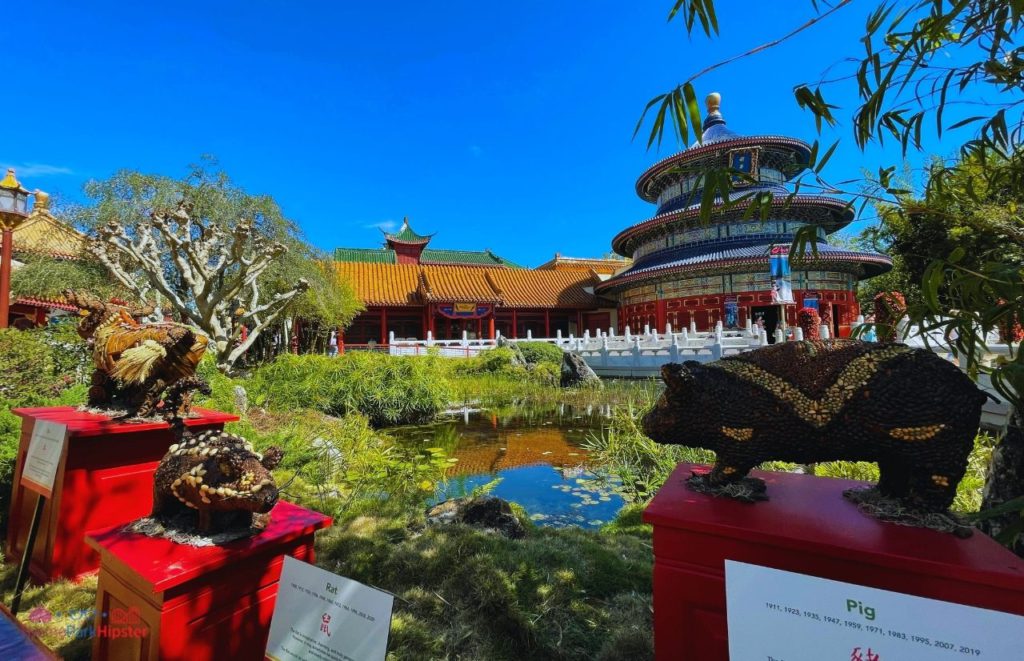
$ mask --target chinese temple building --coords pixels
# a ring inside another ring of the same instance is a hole
[[[597,258],[580,258],[566,257],[556,253],[553,259],[537,267],[538,270],[592,270],[600,276],[610,276],[629,267],[631,261],[623,257]]]
[[[88,239],[81,233],[56,218],[50,211],[48,194],[36,190],[34,207],[27,218],[14,229],[12,237],[13,268],[17,269],[26,259],[39,259],[79,261],[89,258],[86,248]],[[40,293],[36,295],[24,295],[11,300],[10,315],[10,326],[17,328],[25,328],[45,324],[52,313],[59,312],[77,313],[78,309],[65,301],[62,297]]]
[[[622,230],[611,242],[614,252],[632,257],[632,265],[596,286],[597,294],[618,300],[618,327],[664,329],[669,322],[675,328],[688,327],[692,321],[701,332],[712,329],[720,320],[727,329],[762,319],[770,335],[784,314],[785,325],[796,325],[796,310],[804,306],[817,307],[824,321],[830,319],[834,336],[847,336],[859,310],[856,298],[856,282],[891,270],[891,259],[881,254],[830,247],[826,237],[850,224],[855,213],[844,200],[825,195],[795,193],[786,185],[808,165],[812,147],[800,140],[776,135],[741,136],[728,129],[719,108],[720,96],[714,93],[707,98],[708,112],[701,141],[653,165],[636,181],[636,192],[643,200],[658,205],[654,216]],[[701,171],[726,168],[746,174],[733,176],[734,194],[738,197],[752,192],[767,191],[774,195],[767,213],[757,211],[745,218],[749,201],[726,206],[718,199],[709,224],[699,219],[703,191]],[[798,228],[812,223],[818,226],[817,255],[790,255],[792,304],[780,305],[768,263],[773,246],[789,247]]]
[[[448,339],[461,339],[464,332],[472,339],[494,339],[498,333],[509,338],[554,337],[559,331],[565,336],[608,328],[615,323],[614,303],[595,296],[594,288],[606,277],[591,267],[536,269],[524,268],[491,252],[435,249],[428,247],[433,235],[417,235],[406,218],[397,234],[385,234],[385,245],[376,249],[338,248],[334,254],[336,271],[349,282],[366,308],[344,332],[345,345],[387,344],[392,332],[397,339]]]

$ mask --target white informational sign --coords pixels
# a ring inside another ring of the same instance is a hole
[[[729,649],[731,661],[918,661],[980,659],[987,661],[1004,661],[1024,658],[1024,617],[1020,616],[840,582],[728,560],[725,564]]]
[[[52,497],[53,486],[63,453],[67,434],[67,426],[63,424],[41,420],[35,420],[22,472],[21,481],[22,485],[39,493],[48,498]]]
[[[306,661],[312,659],[324,661],[381,661],[385,660],[393,603],[392,595],[338,575],[285,555],[265,656],[272,661]]]

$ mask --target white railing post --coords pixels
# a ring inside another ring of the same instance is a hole
[[[804,337],[803,330],[801,327],[797,326],[794,330],[794,341],[803,341]]]
[[[759,336],[758,338],[760,346],[769,346],[767,331],[763,329],[759,331]]]
[[[656,345],[659,341],[659,338],[656,330],[651,335],[652,343],[653,341]]]
[[[628,343],[632,342],[631,341],[631,330],[629,326],[627,325],[624,330],[625,332],[625,341]]]
[[[723,331],[720,326],[715,329],[714,335],[716,343],[722,344],[723,340]]]
[[[427,338],[426,343],[428,347],[433,346],[433,336],[432,331],[428,330],[427,333]]]
[[[718,360],[722,358],[723,352],[723,348],[721,343],[716,343],[712,345],[711,350],[713,360]]]
[[[830,339],[830,331],[828,325],[822,324],[819,329],[819,332],[821,339],[826,340]]]
[[[583,336],[584,339],[587,344],[589,344],[590,338],[590,333],[589,329],[585,329]]]
[[[785,337],[784,333],[781,328],[775,330],[775,339],[776,343],[781,343],[785,341]]]
[[[691,334],[696,334],[697,332],[696,321],[691,319],[689,326],[689,330]]]
[[[673,331],[671,320],[666,322],[666,327],[665,331],[666,335],[672,335]]]
[[[716,331],[720,331],[723,329],[723,325],[721,321],[720,320],[716,322],[715,327],[714,327]]]
[[[532,331],[531,329],[527,329],[527,339],[528,341],[532,341],[533,340]]]
[[[462,333],[462,338],[461,345],[464,347],[468,347],[468,331],[464,330]]]
[[[751,335],[754,335],[752,328],[752,321],[749,317],[746,319],[745,326],[746,332]]]
[[[678,339],[678,335],[672,334],[672,343],[670,349],[670,354],[672,358],[672,362],[680,362],[679,358],[680,348]]]
[[[686,328],[682,328],[684,329],[681,329],[681,333],[682,340],[684,345],[688,343],[689,339],[689,337],[688,332]]]
[[[650,325],[645,323],[644,328],[644,336],[649,336],[650,334]]]
[[[615,337],[615,332],[614,327],[609,327],[608,335],[613,338]]]
[[[562,341],[562,334],[561,329],[557,329],[556,332],[556,344],[561,345]]]

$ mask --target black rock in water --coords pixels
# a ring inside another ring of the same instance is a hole
[[[431,525],[445,525],[455,523],[461,523],[497,533],[512,539],[518,539],[525,536],[525,530],[522,524],[514,514],[508,502],[493,496],[482,496],[480,497],[469,497],[446,500],[430,508],[426,514],[427,523]]]
[[[572,352],[564,352],[561,370],[561,387],[592,386],[600,387],[602,385],[600,379],[592,369],[586,363],[578,353]]]

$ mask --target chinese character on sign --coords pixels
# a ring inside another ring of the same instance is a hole
[[[325,612],[322,617],[322,622],[320,630],[324,633],[330,638],[329,624],[331,620],[331,616]]]
[[[869,647],[863,654],[860,647],[856,647],[851,651],[850,661],[880,661],[880,656]]]
[[[36,606],[30,613],[28,617],[29,621],[35,623],[49,623],[52,619],[52,615],[49,610],[41,606]]]

